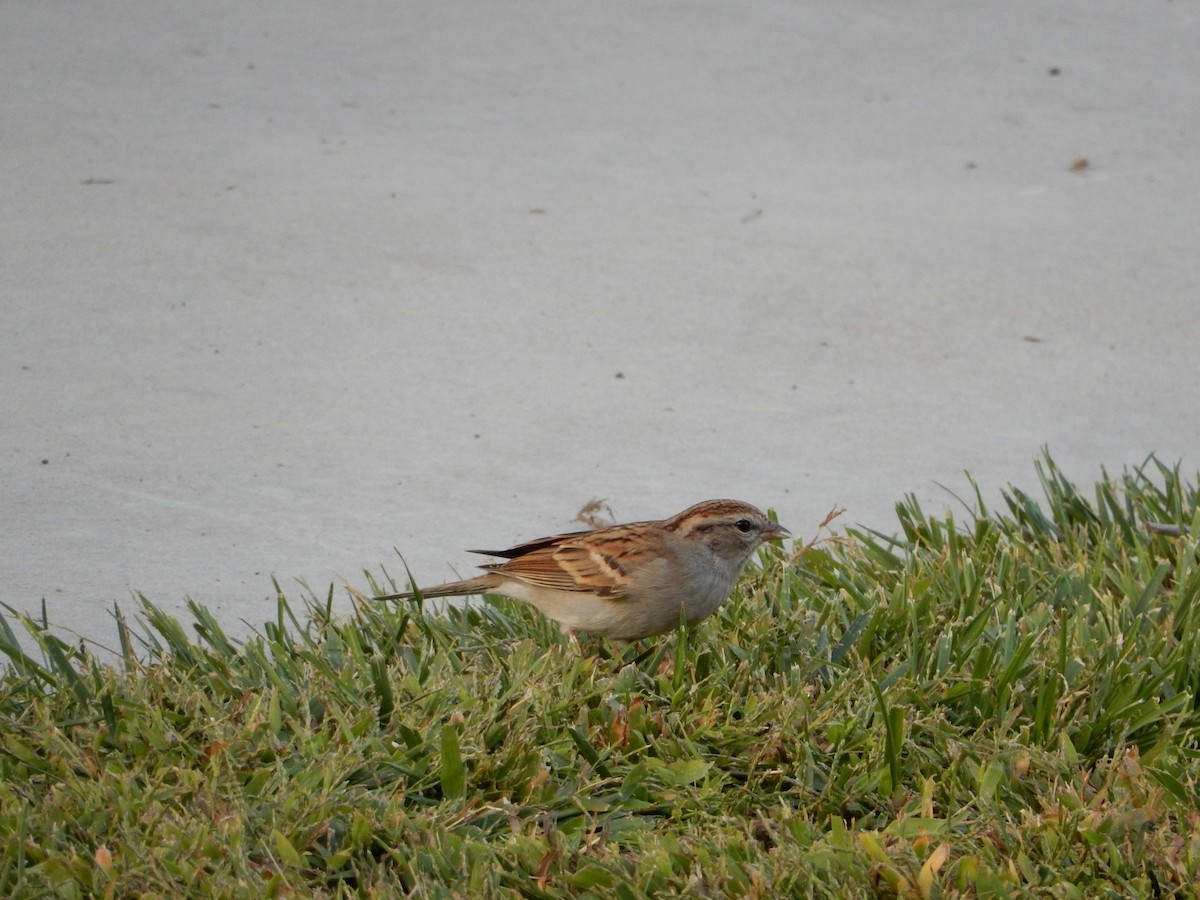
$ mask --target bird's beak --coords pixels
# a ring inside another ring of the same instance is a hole
[[[777,523],[771,523],[769,527],[764,530],[761,537],[765,541],[781,541],[792,536],[790,531]]]

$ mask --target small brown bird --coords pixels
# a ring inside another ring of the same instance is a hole
[[[505,551],[470,551],[505,558],[505,562],[480,566],[486,573],[475,578],[420,589],[421,597],[497,594],[526,602],[559,624],[569,634],[579,630],[625,642],[664,633],[682,624],[694,624],[712,613],[727,599],[743,566],[763,542],[787,539],[791,533],[750,504],[732,500],[707,500],[662,521],[646,521],[551,536],[519,544]],[[373,598],[380,600],[411,599],[418,592],[410,591]]]

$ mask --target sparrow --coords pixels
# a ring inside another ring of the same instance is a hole
[[[500,595],[528,603],[559,624],[568,635],[581,631],[624,642],[660,635],[683,624],[692,625],[710,615],[728,598],[744,565],[764,542],[790,538],[790,532],[752,505],[734,500],[705,500],[667,519],[631,523],[540,538],[500,551],[469,551],[507,561],[479,566],[486,573],[470,579],[376,597],[382,601],[484,594]]]

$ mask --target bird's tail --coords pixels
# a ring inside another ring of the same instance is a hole
[[[443,584],[417,590],[372,597],[368,599],[376,601],[411,600],[419,596],[423,598],[432,598],[452,596],[466,596],[487,593],[496,587],[499,582],[495,575],[485,574],[471,579]]]

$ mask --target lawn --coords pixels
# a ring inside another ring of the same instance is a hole
[[[1171,897],[1200,893],[1200,506],[1196,481],[1153,459],[1081,491],[1045,455],[1036,494],[1010,486],[994,511],[977,494],[940,515],[925,514],[912,497],[898,502],[895,533],[823,532],[807,544],[763,550],[731,601],[696,629],[626,648],[587,638],[577,647],[529,608],[501,599],[431,614],[416,604],[357,603],[352,617],[331,615],[333,595],[278,596],[278,616],[247,641],[233,641],[199,604],[180,623],[147,601],[115,621],[116,662],[63,642],[9,607],[0,621],[0,878],[0,896],[616,896]],[[358,587],[366,593],[399,587],[381,570]]]

